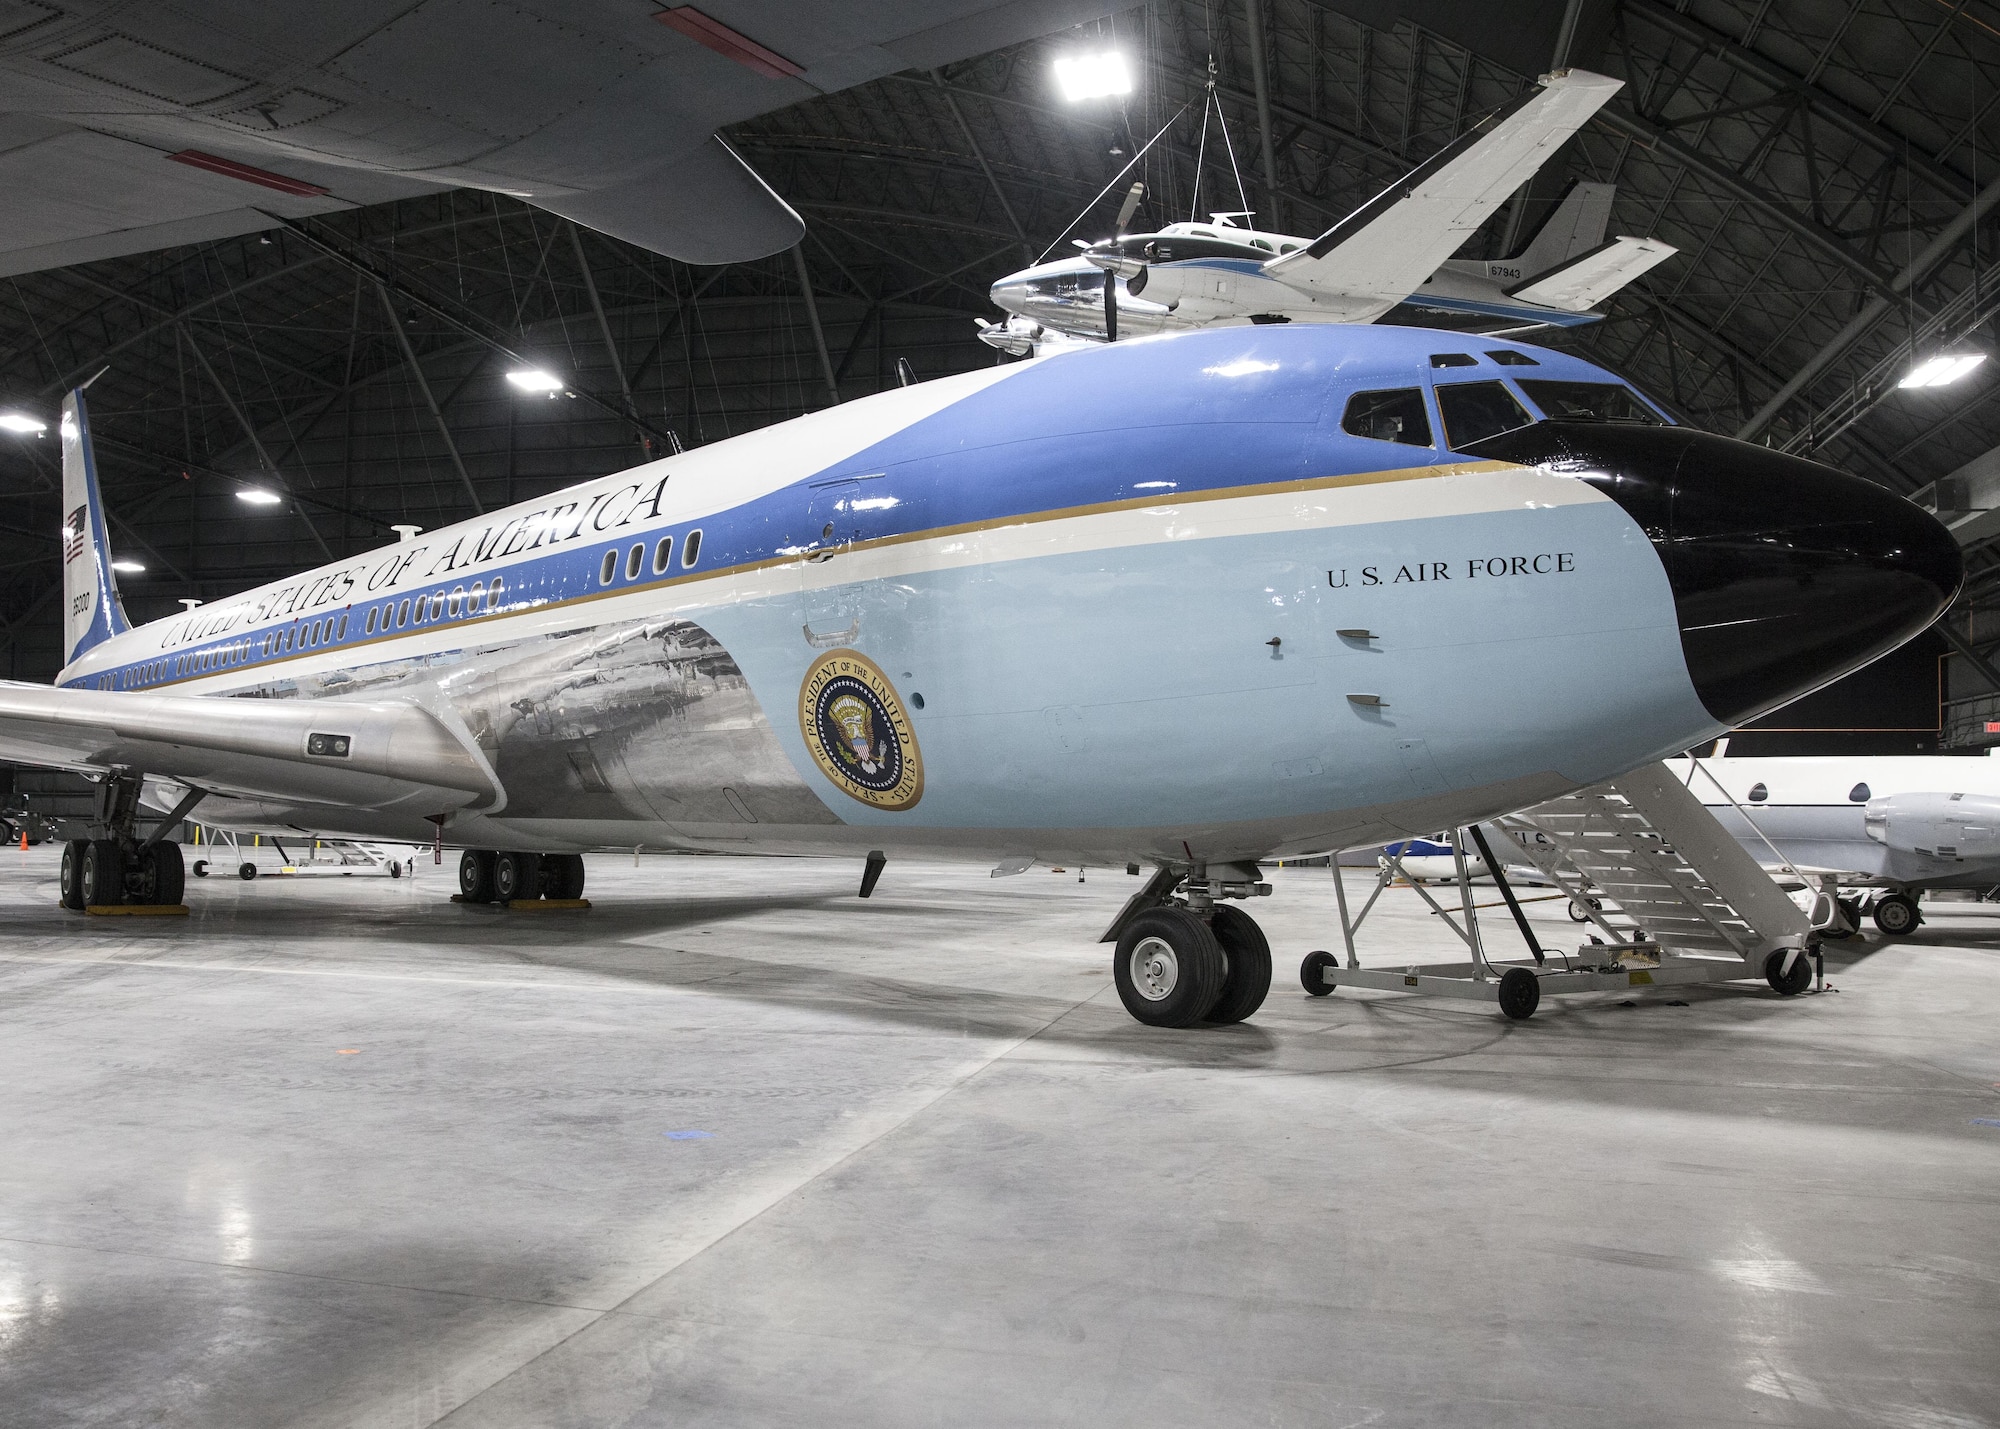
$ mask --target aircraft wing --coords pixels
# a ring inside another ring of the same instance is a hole
[[[1399,302],[1413,294],[1505,200],[1623,86],[1618,80],[1577,69],[1548,78],[1540,88],[1502,109],[1302,249],[1264,264],[1267,275],[1302,289],[1387,303]]]
[[[313,214],[461,186],[504,192],[655,252],[697,263],[745,262],[796,244],[803,222],[716,134],[728,126],[901,71],[930,69],[1102,16],[1111,0],[931,0],[832,6],[813,0],[707,0],[701,5],[582,5],[570,0],[433,0],[397,4],[142,6],[0,0],[0,277],[245,233]]]
[[[1507,295],[1545,306],[1576,312],[1589,310],[1679,250],[1656,239],[1625,236],[1617,238],[1510,289]]]
[[[200,697],[67,689],[0,681],[0,759],[89,773],[121,766],[216,793],[431,815],[471,806],[490,806],[500,798],[497,782],[470,739],[454,733],[443,721],[417,705],[387,702],[309,701]]]

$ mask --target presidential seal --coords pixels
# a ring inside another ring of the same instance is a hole
[[[924,792],[922,763],[915,736],[898,695],[885,674],[868,658],[851,649],[836,649],[816,660],[808,671],[800,690],[799,715],[802,738],[820,770],[841,790],[862,803],[887,811],[904,811],[916,805]]]

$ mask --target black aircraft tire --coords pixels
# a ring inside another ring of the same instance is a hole
[[[1902,937],[1916,930],[1922,920],[1916,901],[1904,894],[1890,894],[1876,900],[1871,909],[1873,921],[1883,934],[1890,937]]]
[[[502,903],[537,898],[539,894],[539,856],[531,852],[503,851],[495,855],[494,870],[494,898]]]
[[[1114,958],[1114,979],[1123,1005],[1136,1020],[1149,1026],[1187,1028],[1203,1020],[1217,1001],[1227,972],[1227,958],[1209,925],[1181,907],[1150,908],[1129,921],[1118,941]]]
[[[59,885],[61,906],[80,912],[85,906],[82,877],[84,860],[88,844],[87,840],[70,840],[65,843],[62,859]]]
[[[106,906],[125,902],[123,852],[116,840],[93,840],[87,844],[83,860],[82,893],[85,906]]]
[[[1312,997],[1327,997],[1336,989],[1325,981],[1324,974],[1326,969],[1339,966],[1337,958],[1329,951],[1319,950],[1308,954],[1300,966],[1300,981],[1305,992]]]
[[[468,903],[485,904],[494,901],[496,856],[493,851],[467,849],[462,854],[458,874],[461,900]],[[393,876],[400,873],[400,866],[392,864]]]
[[[573,900],[582,898],[585,883],[585,868],[582,856],[577,854],[549,854],[542,857],[545,896],[552,899]]]
[[[183,901],[185,890],[185,866],[181,845],[163,841],[146,850],[140,859],[143,882],[142,902],[164,906],[178,905]]]
[[[1256,922],[1245,912],[1230,905],[1218,905],[1212,911],[1210,928],[1227,959],[1227,968],[1220,993],[1204,1020],[1219,1025],[1238,1024],[1257,1012],[1268,994],[1272,975],[1271,954],[1267,939]]]
[[[1507,1018],[1514,1021],[1523,1021],[1532,1016],[1540,1003],[1539,979],[1528,968],[1511,968],[1501,976],[1498,988],[1498,1001],[1500,1009]]]

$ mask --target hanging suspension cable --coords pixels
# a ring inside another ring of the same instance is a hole
[[[1036,260],[1036,264],[1046,261],[1048,255],[1072,233],[1095,205],[1117,185],[1178,120],[1192,104],[1192,100],[1184,104],[1099,192],[1089,201],[1067,227],[1047,246]]]

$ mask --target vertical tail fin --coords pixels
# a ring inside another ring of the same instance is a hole
[[[63,401],[60,430],[63,465],[63,527],[64,665],[100,643],[131,628],[120,601],[111,564],[107,529],[83,394],[81,386],[71,391]]]
[[[1575,181],[1515,261],[1524,277],[1532,278],[1602,245],[1609,223],[1616,184]]]

